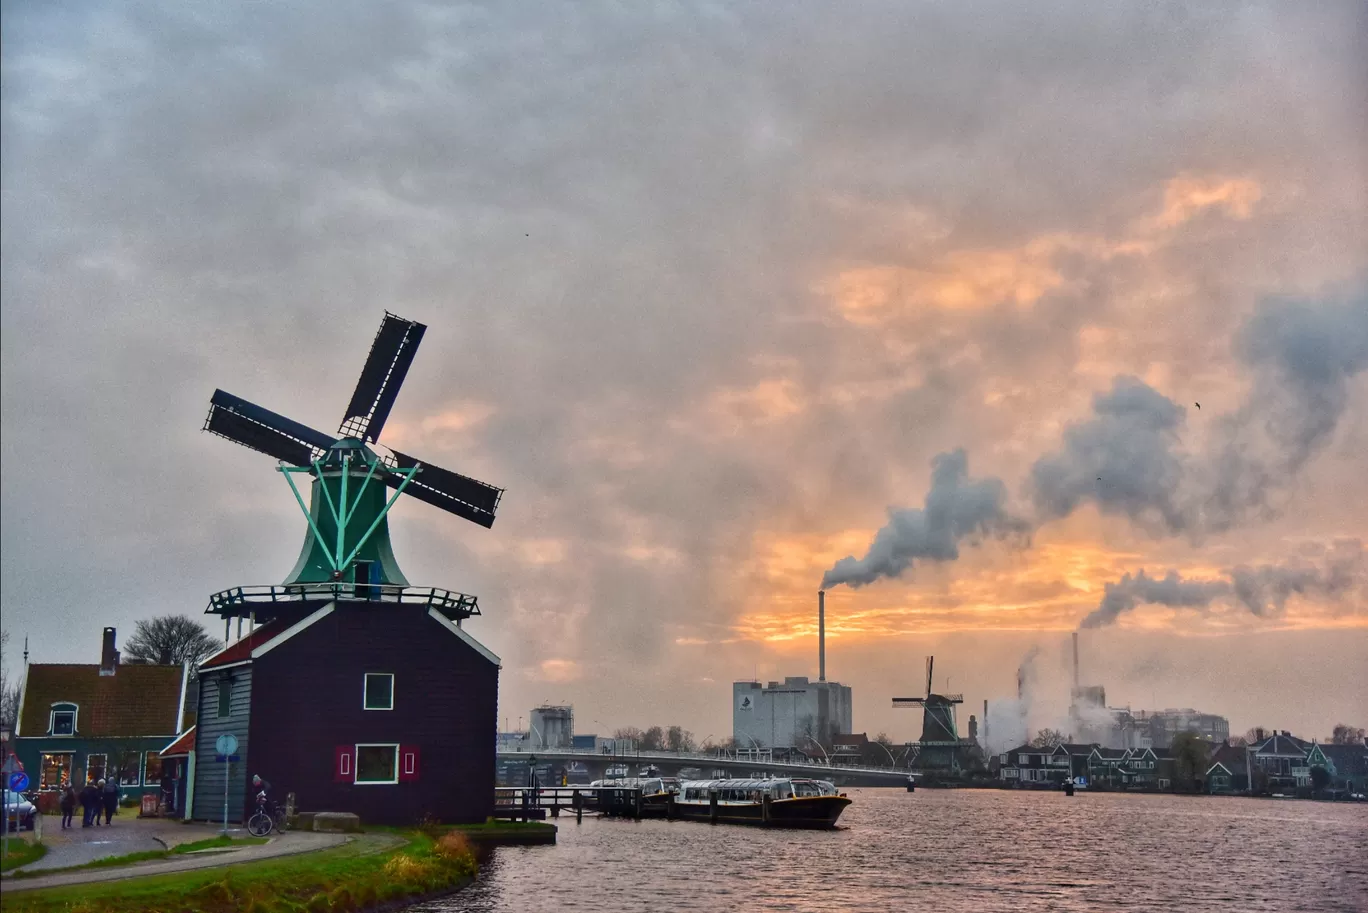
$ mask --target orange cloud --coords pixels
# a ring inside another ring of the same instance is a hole
[[[1173,228],[1190,220],[1204,210],[1214,207],[1221,207],[1228,218],[1247,221],[1252,215],[1254,207],[1263,196],[1262,188],[1256,181],[1249,179],[1200,178],[1189,176],[1180,176],[1169,181],[1165,187],[1163,211],[1157,218],[1157,225],[1166,228]]]

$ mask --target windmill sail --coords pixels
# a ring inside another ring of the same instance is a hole
[[[330,436],[220,390],[216,390],[211,399],[211,406],[204,426],[205,430],[296,466],[308,466],[318,453],[326,452],[336,441]]]
[[[399,469],[407,469],[421,465],[421,470],[404,489],[405,493],[488,528],[492,526],[503,490],[480,481],[435,466],[398,451],[392,451]],[[403,481],[401,477],[392,474],[386,477],[387,484],[397,488]]]
[[[427,327],[386,312],[376,336],[339,430],[339,434],[375,443],[379,436]]]

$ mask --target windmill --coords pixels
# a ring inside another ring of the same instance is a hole
[[[426,329],[425,325],[386,312],[335,437],[216,389],[203,429],[279,460],[278,465],[309,525],[297,563],[282,586],[233,588],[211,596],[209,612],[226,618],[280,614],[288,605],[340,598],[425,602],[456,620],[478,613],[475,597],[436,589],[414,590],[399,568],[390,544],[387,515],[401,494],[407,494],[489,529],[492,525],[503,490],[392,449],[381,456],[374,449]],[[302,473],[311,477],[310,505],[306,506],[294,477]]]
[[[955,750],[960,745],[955,718],[955,706],[963,702],[963,694],[935,694],[932,690],[934,656],[927,656],[925,697],[892,698],[894,709],[918,706],[923,708],[923,727],[921,737],[917,743],[919,760],[923,766],[955,766],[956,754]],[[944,764],[937,763],[947,748],[950,750]],[[937,752],[930,749],[942,749]]]

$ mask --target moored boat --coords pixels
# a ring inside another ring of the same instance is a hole
[[[794,828],[832,828],[851,801],[828,781],[793,778],[770,779],[725,779],[681,782],[679,794],[674,797],[674,813],[679,819]]]

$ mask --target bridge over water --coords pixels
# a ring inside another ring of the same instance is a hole
[[[496,756],[500,762],[552,763],[567,764],[577,762],[588,770],[591,778],[602,778],[609,767],[627,765],[631,777],[646,765],[654,765],[665,776],[676,776],[682,768],[698,768],[705,779],[715,771],[726,771],[728,776],[747,777],[760,773],[778,777],[807,777],[830,781],[839,786],[901,786],[917,774],[908,770],[831,765],[814,761],[796,762],[771,760],[761,755],[743,753],[739,756],[661,751],[639,751],[621,754],[569,749],[519,750],[499,749]]]

